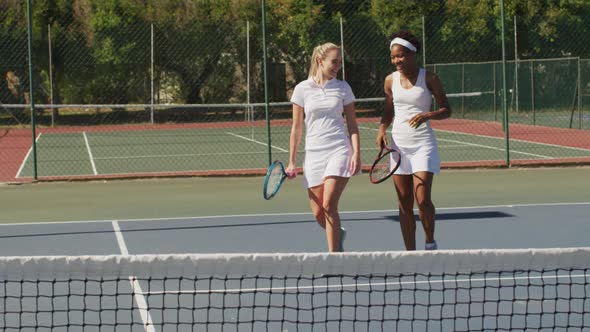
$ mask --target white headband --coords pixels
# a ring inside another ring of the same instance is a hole
[[[415,46],[406,40],[398,37],[397,37],[393,39],[390,44],[390,49],[392,48],[394,44],[396,44],[401,45],[414,52],[418,51],[417,50]]]

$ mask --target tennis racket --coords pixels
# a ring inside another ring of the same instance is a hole
[[[370,180],[373,184],[377,184],[382,182],[388,179],[398,168],[400,164],[401,157],[400,153],[396,150],[385,147],[382,147],[379,152],[379,153],[370,170],[369,175]]]
[[[269,167],[265,179],[263,189],[263,197],[267,200],[269,200],[275,196],[278,192],[283,182],[288,176],[285,171],[284,165],[281,161],[275,160]]]

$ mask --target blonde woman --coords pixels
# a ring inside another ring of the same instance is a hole
[[[303,181],[308,193],[312,212],[319,225],[325,229],[328,248],[331,252],[343,251],[343,243],[346,232],[341,226],[338,208],[338,203],[350,177],[358,173],[361,168],[359,131],[356,120],[354,98],[352,90],[348,83],[335,77],[343,65],[340,47],[331,43],[326,43],[316,47],[313,51],[308,79],[299,83],[295,88],[291,100],[293,107],[293,121],[290,139],[290,147],[289,164],[286,171],[292,177],[296,176],[297,152],[305,126],[305,158],[303,164]]]

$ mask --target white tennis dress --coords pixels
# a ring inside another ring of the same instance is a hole
[[[392,147],[398,149],[401,155],[401,160],[400,167],[396,170],[395,174],[411,174],[422,171],[436,173],[440,173],[440,159],[436,139],[429,120],[424,122],[417,128],[412,128],[409,124],[409,120],[418,113],[430,111],[432,102],[432,94],[426,84],[425,75],[426,71],[420,67],[416,85],[409,89],[401,87],[400,72],[394,72],[392,79],[392,92],[394,108],[394,117],[392,129]]]
[[[347,82],[335,79],[329,80],[323,88],[315,83],[313,79],[308,79],[299,83],[295,88],[290,101],[304,108],[305,136],[304,185],[308,188],[314,187],[323,183],[325,177],[334,176],[349,177],[353,175],[349,170],[352,154],[352,146],[347,132],[343,115],[343,107],[352,103],[355,99],[351,88]]]

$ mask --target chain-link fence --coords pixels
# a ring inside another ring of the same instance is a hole
[[[263,172],[270,159],[288,159],[291,108],[288,100],[295,85],[306,78],[312,48],[326,40],[342,45],[345,54],[341,77],[350,83],[356,96],[364,163],[369,164],[375,153],[374,140],[383,101],[383,80],[392,70],[388,49],[390,33],[400,29],[410,29],[422,42],[419,63],[440,76],[451,103],[453,118],[434,122],[444,166],[500,165],[530,163],[590,163],[590,42],[590,5],[578,4],[576,8],[551,7],[551,17],[546,14],[549,4],[524,12],[517,2],[506,1],[507,19],[502,22],[499,1],[477,2],[419,2],[412,4],[394,1],[267,1],[264,9],[257,0],[200,2],[149,1],[141,4],[131,1],[32,1],[32,32],[27,32],[27,0],[6,0],[0,3],[0,115],[1,181],[21,181],[33,178],[58,179],[193,174],[230,174]],[[31,131],[32,116],[29,83],[32,77],[36,131]],[[28,70],[28,36],[32,43],[32,74]],[[264,47],[268,53],[265,90]],[[506,46],[505,62],[501,61],[503,38]],[[510,124],[506,129],[502,124],[505,116]],[[506,113],[502,108],[504,97],[507,105]],[[261,26],[264,12],[267,26]],[[505,64],[506,92],[503,85]]]

